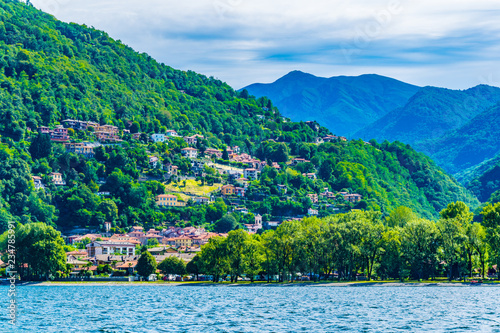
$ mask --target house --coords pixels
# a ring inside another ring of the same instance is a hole
[[[178,253],[178,251],[176,249],[169,246],[159,246],[161,247],[156,247],[148,249],[148,253],[149,252],[154,256],[159,255],[163,255],[166,253]]]
[[[71,128],[75,130],[87,130],[88,122],[84,121],[75,120],[71,119],[67,119],[62,121],[63,125],[68,128]]]
[[[145,235],[143,227],[139,226],[134,226],[130,232],[129,231],[128,236],[133,237],[138,239],[143,236]]]
[[[218,158],[221,158],[222,156],[222,151],[218,150],[219,149],[207,148],[204,153],[206,157],[207,156],[210,157],[214,155]]]
[[[56,185],[66,185],[66,182],[62,179],[62,175],[61,173],[53,172],[48,175],[51,177],[52,177],[52,182]]]
[[[42,126],[38,128],[38,129],[41,135],[42,134],[50,134],[51,131],[49,127]]]
[[[171,164],[170,163],[165,165],[165,169],[170,176],[179,174],[178,173],[178,166]]]
[[[111,241],[94,241],[86,245],[87,251],[87,255],[90,257],[94,257],[97,255],[108,255],[118,253],[124,255],[130,255],[135,256],[135,244],[130,243],[122,241],[115,241],[109,240]]]
[[[281,223],[278,221],[268,221],[267,223],[268,227],[278,227]]]
[[[277,189],[279,193],[283,195],[287,193],[287,187],[288,186],[279,184],[278,186],[277,184]]]
[[[315,173],[303,173],[302,176],[306,177],[313,180],[317,180],[315,179],[317,178]]]
[[[50,139],[51,141],[62,142],[69,141],[68,129],[62,127],[62,125],[59,125],[61,126],[54,129],[55,130],[50,131]]]
[[[65,143],[66,151],[69,152],[79,154],[84,156],[88,158],[93,158],[94,156],[94,147],[86,144],[87,143]]]
[[[35,186],[35,189],[38,189],[43,188],[42,178],[38,176],[32,176],[33,181]]]
[[[235,187],[232,185],[225,185],[221,187],[221,194],[225,196],[230,196],[235,194]]]
[[[310,208],[308,210],[308,215],[311,216],[317,216],[318,214],[318,210],[317,210]]]
[[[311,161],[301,158],[295,158],[291,161],[291,165],[295,166],[300,163],[308,163]]]
[[[178,135],[176,131],[174,130],[167,130],[166,132],[166,136],[169,137],[178,137]]]
[[[158,164],[159,160],[158,157],[154,156],[150,156],[149,159],[149,166],[152,168],[156,168]]]
[[[139,140],[141,136],[142,133],[138,132],[139,133],[134,133],[132,136],[134,140]]]
[[[187,136],[183,137],[184,141],[189,145],[196,145],[198,141],[204,139],[204,136],[197,134],[196,134],[192,136]]]
[[[307,198],[308,197],[310,198],[312,203],[317,203],[318,201],[318,195],[315,193],[309,193],[311,194],[307,194]]]
[[[245,178],[249,179],[254,180],[258,178],[260,172],[257,170],[253,168],[248,168],[244,170],[244,178]]]
[[[186,204],[185,202],[181,201],[178,200],[177,196],[173,195],[162,194],[164,195],[159,195],[156,197],[156,201],[157,205],[161,207],[176,206],[185,206]]]
[[[156,143],[157,142],[165,142],[165,134],[160,133],[156,133],[151,135],[151,140]]]
[[[83,235],[73,235],[68,237],[67,239],[68,243],[72,245],[83,242],[83,240],[88,239],[92,242],[98,238],[102,238],[102,235],[98,234],[87,234]]]
[[[175,240],[175,246],[178,247],[184,246],[187,247],[191,247],[193,242],[192,238],[188,236],[183,235],[178,237]]]
[[[240,213],[241,214],[248,214],[249,212],[247,208],[245,207],[237,207],[239,208],[234,208],[234,212]]]
[[[234,192],[236,196],[243,197],[245,196],[245,188],[239,187],[235,187]]]
[[[360,194],[342,194],[345,200],[353,203],[361,201],[362,197]]]
[[[129,274],[133,274],[134,271],[138,261],[126,261],[116,266],[115,268],[119,270],[124,270],[128,272]]]
[[[209,198],[203,197],[195,197],[194,200],[197,204],[209,204],[210,200]]]
[[[189,158],[197,158],[198,154],[198,150],[194,148],[190,147],[186,147],[188,148],[183,148],[181,151],[181,153],[184,157]]]

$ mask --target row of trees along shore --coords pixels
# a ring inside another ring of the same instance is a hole
[[[253,281],[258,276],[268,278],[278,275],[280,283],[298,275],[308,275],[313,280],[326,279],[355,280],[360,273],[368,279],[424,279],[446,277],[451,280],[479,274],[483,277],[496,266],[497,275],[500,262],[500,203],[490,204],[484,207],[481,213],[482,223],[473,222],[473,215],[463,202],[454,202],[440,212],[440,220],[434,221],[418,218],[408,207],[399,207],[384,219],[378,211],[355,211],[345,214],[332,215],[324,218],[306,218],[300,221],[291,221],[281,224],[277,229],[251,235],[240,229],[229,232],[228,237],[213,237],[187,265],[176,258],[171,258],[157,265],[150,253],[146,251],[141,255],[137,268],[139,274],[145,276],[155,272],[157,267],[163,274],[176,274],[211,275],[215,282],[226,279],[229,275],[231,282],[237,282],[239,277],[245,277]],[[46,279],[51,275],[55,276],[57,271],[64,270],[66,265],[63,239],[55,229],[43,223],[29,223],[25,225],[19,224],[0,236],[0,249],[3,253],[2,259],[6,262],[14,256],[16,260],[14,266],[23,280]],[[16,250],[8,250],[9,243]]]
[[[325,279],[354,280],[359,273],[369,279],[433,279],[437,277],[446,277],[451,280],[479,274],[484,278],[490,268],[500,263],[500,203],[486,206],[482,211],[483,223],[472,223],[473,215],[462,201],[450,204],[440,212],[440,220],[434,221],[418,218],[409,208],[400,207],[382,220],[380,213],[371,211],[355,211],[345,214],[334,215],[323,218],[307,218],[302,221],[290,221],[260,235],[250,235],[242,230],[232,230],[226,238],[218,237],[212,238],[209,242],[187,267],[187,273],[211,275],[216,282],[230,277],[231,282],[237,282],[239,277],[246,277],[253,281],[256,276],[266,277],[279,276],[278,281],[283,282],[296,275],[308,275],[313,280]]]

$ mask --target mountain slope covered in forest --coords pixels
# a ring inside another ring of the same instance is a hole
[[[332,132],[316,123],[292,122],[285,118],[267,97],[254,98],[245,91],[237,92],[223,82],[189,71],[180,71],[159,63],[146,54],[140,54],[103,32],[81,25],[64,23],[28,5],[15,1],[2,1],[0,5],[0,188],[0,231],[4,231],[9,220],[22,222],[39,221],[65,228],[77,226],[101,228],[106,220],[119,229],[138,223],[151,227],[164,224],[187,223],[209,228],[235,205],[247,206],[254,212],[274,218],[305,215],[312,205],[326,215],[328,207],[374,209],[386,214],[401,205],[406,205],[422,216],[434,216],[450,202],[460,200],[474,206],[478,201],[460,185],[425,156],[400,143],[368,144],[362,141],[340,141],[317,143]],[[229,165],[241,171],[252,165],[230,160],[227,149],[236,147],[242,152],[267,162],[258,178],[249,182],[245,198],[227,198],[219,192],[209,193],[218,200],[205,205],[196,205],[193,197],[185,198],[183,193],[176,194],[186,205],[165,210],[157,205],[156,196],[166,192],[166,184],[193,178],[199,183],[237,184],[224,170]],[[88,130],[67,129],[71,143],[92,145],[95,154],[85,155],[68,150],[61,142],[47,140],[42,127],[56,128],[67,118],[95,122]],[[326,191],[359,193],[363,200],[354,204],[332,197],[316,204],[308,199]],[[197,133],[198,141],[190,147],[204,153],[209,148],[221,150],[221,157],[207,156],[193,160],[181,154],[188,144],[182,137],[192,137]],[[93,127],[105,124],[118,127],[116,144],[101,145]],[[166,134],[168,129],[180,135],[165,142],[152,142],[151,134]],[[179,178],[170,177],[165,168],[177,167]],[[54,184],[53,178],[59,174],[66,186]],[[304,163],[291,163],[296,156],[311,161]],[[35,179],[46,186],[36,189]],[[278,191],[279,186],[288,188],[286,194]],[[200,162],[202,171],[196,169]]]

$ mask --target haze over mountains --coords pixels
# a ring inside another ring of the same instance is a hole
[[[498,121],[500,117],[500,88],[485,85],[481,85],[465,90],[455,90],[433,87],[418,87],[386,77],[375,75],[363,75],[356,77],[344,77],[321,78],[301,72],[292,72],[270,84],[253,84],[245,88],[254,96],[270,96],[283,114],[295,121],[304,120],[317,120],[324,124],[333,132],[354,139],[361,138],[365,140],[375,139],[379,142],[386,140],[407,143],[434,159],[436,163],[452,174],[468,174],[468,180],[481,176],[472,173],[476,166],[496,156],[500,150]]]

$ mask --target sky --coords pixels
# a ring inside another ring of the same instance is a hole
[[[379,74],[421,86],[429,85],[457,89],[465,89],[479,84],[500,85],[500,1],[496,0],[390,0],[386,1],[368,0],[184,0],[31,0],[32,4],[63,21],[85,24],[107,32],[112,38],[120,40],[137,51],[147,53],[160,62],[180,70],[191,70],[220,79],[237,89],[256,82],[270,83],[294,69],[324,77],[344,75]]]

